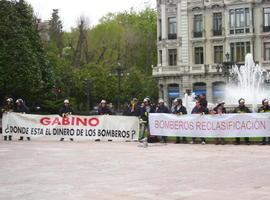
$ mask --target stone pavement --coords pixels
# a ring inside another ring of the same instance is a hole
[[[135,200],[139,199],[150,200],[247,200],[270,200],[270,146],[239,146],[227,145],[223,146],[207,145],[199,145],[153,144],[148,148],[140,148],[137,143],[93,142],[58,142],[52,141],[10,142],[0,141],[0,200],[110,200]]]

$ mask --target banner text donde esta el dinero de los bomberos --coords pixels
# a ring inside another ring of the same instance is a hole
[[[163,136],[176,136],[199,137],[270,137],[270,113],[247,113],[245,114],[234,114],[212,115],[187,115],[179,116],[167,114],[150,114],[150,131],[152,135]]]
[[[3,115],[2,124],[2,131],[3,135],[26,136],[30,136],[37,139],[40,138],[47,138],[51,137],[58,138],[74,138],[80,140],[93,140],[97,139],[106,140],[110,139],[114,141],[118,141],[137,140],[139,133],[139,119],[135,117],[117,116],[111,116],[107,115],[99,116],[78,116],[72,115],[66,118],[63,118],[57,115],[35,115],[12,113],[8,113]]]

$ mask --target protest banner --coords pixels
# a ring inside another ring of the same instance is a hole
[[[164,136],[175,136],[198,137],[215,137],[213,138],[220,137],[270,137],[270,113],[247,113],[243,114],[233,114],[211,115],[200,115],[196,114],[192,115],[184,115],[180,116],[169,114],[150,114],[149,119],[150,127],[150,131],[151,135]]]
[[[139,131],[139,120],[137,117],[115,116],[108,115],[96,116],[81,116],[71,115],[64,118],[57,115],[35,115],[14,113],[4,113],[2,121],[2,134],[5,135],[22,136],[40,138],[48,137],[61,138],[72,138],[82,140],[96,140],[94,139],[119,141],[136,140],[138,139]]]

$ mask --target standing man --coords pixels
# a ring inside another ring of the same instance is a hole
[[[202,106],[199,100],[196,100],[196,106],[193,108],[192,113],[193,114],[202,114],[200,115],[208,114],[208,109]],[[201,144],[204,145],[206,144],[205,138],[201,138]],[[191,144],[195,144],[196,140],[195,136],[194,138],[193,136],[191,143]]]
[[[144,123],[144,128],[143,126],[142,134],[140,138],[140,140],[144,138],[146,129],[149,133],[149,113],[153,113],[155,112],[155,108],[151,105],[151,102],[149,98],[145,98],[143,101],[143,105],[141,109],[141,115],[142,123]]]
[[[163,99],[159,99],[158,106],[156,110],[156,113],[170,113],[170,112],[167,106],[165,106],[165,103]],[[167,138],[166,136],[162,136],[162,142],[166,143],[167,142]]]
[[[202,107],[207,108],[208,106],[208,102],[206,98],[206,96],[203,92],[202,96],[201,94],[199,100]]]
[[[12,112],[14,111],[14,103],[12,98],[7,98],[1,111],[3,112],[1,113],[5,113]],[[12,138],[12,135],[5,135],[4,138],[5,142],[8,138],[11,142]]]
[[[187,110],[186,109],[182,104],[182,99],[178,98],[176,100],[176,104],[174,108],[172,113],[177,115],[178,116],[184,115],[187,114]],[[176,137],[176,143],[180,143],[181,142],[181,138],[180,137]],[[186,143],[187,142],[186,137],[183,137],[182,139],[183,143]]]
[[[70,106],[69,101],[67,98],[65,101],[64,99],[64,105],[60,108],[59,113],[60,116],[64,118],[67,118],[68,116],[73,114],[73,110]],[[64,141],[64,138],[61,138],[60,141]],[[70,138],[70,141],[73,141],[73,138]]]
[[[112,113],[107,104],[106,100],[102,100],[100,103],[100,105],[98,111],[98,115],[112,115]]]
[[[234,113],[251,113],[250,109],[249,108],[245,106],[245,99],[241,98],[240,98],[238,102],[239,104],[239,106],[238,107],[234,109]],[[245,144],[248,145],[250,144],[249,139],[248,137],[243,138],[245,139]],[[240,144],[240,139],[238,136],[235,141],[235,144],[238,145]]]
[[[191,90],[189,89],[187,89],[185,95],[184,94],[183,104],[186,108],[187,109],[187,113],[190,114],[191,114],[192,109],[195,105],[195,93],[191,92]]]
[[[263,99],[262,104],[262,105],[258,110],[259,113],[265,113],[270,112],[269,100],[267,99]],[[261,145],[265,145],[267,143],[269,144],[270,142],[270,137],[263,137],[262,140]],[[267,138],[267,141],[266,140]]]
[[[107,104],[106,100],[102,100],[100,103],[100,105],[98,111],[98,115],[112,115],[111,109],[110,111],[108,104],[107,106]],[[98,142],[101,140],[99,139],[95,139],[96,142]],[[111,139],[107,140],[111,142],[112,141]]]
[[[226,112],[226,108],[224,107],[225,103],[224,101],[220,102],[213,110],[213,114],[220,115],[225,114]],[[216,145],[222,144],[223,146],[225,143],[225,142],[224,138],[216,138]]]
[[[128,108],[127,114],[130,116],[135,116],[139,117],[141,114],[141,106],[139,105],[138,100],[137,98],[133,98]]]
[[[15,112],[25,114],[29,111],[29,109],[25,104],[25,102],[21,99],[17,99],[16,102],[16,107]],[[25,138],[23,136],[20,136],[19,141],[21,141]],[[29,141],[31,140],[30,137],[27,137],[28,142]]]

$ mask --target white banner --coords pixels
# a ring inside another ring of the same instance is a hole
[[[150,127],[150,131],[151,135],[164,136],[175,136],[198,137],[261,137],[270,137],[270,113],[246,113],[244,114],[233,114],[211,115],[200,115],[196,114],[192,115],[185,115],[179,116],[171,114],[150,114],[150,120],[149,118]]]
[[[3,114],[2,125],[2,134],[5,135],[21,136],[39,138],[72,138],[80,140],[93,140],[97,139],[104,140],[122,141],[133,140],[137,140],[139,135],[139,119],[136,117],[114,116],[109,115],[95,116],[80,116],[70,115],[69,117],[63,118],[57,115],[35,115],[12,113]]]

